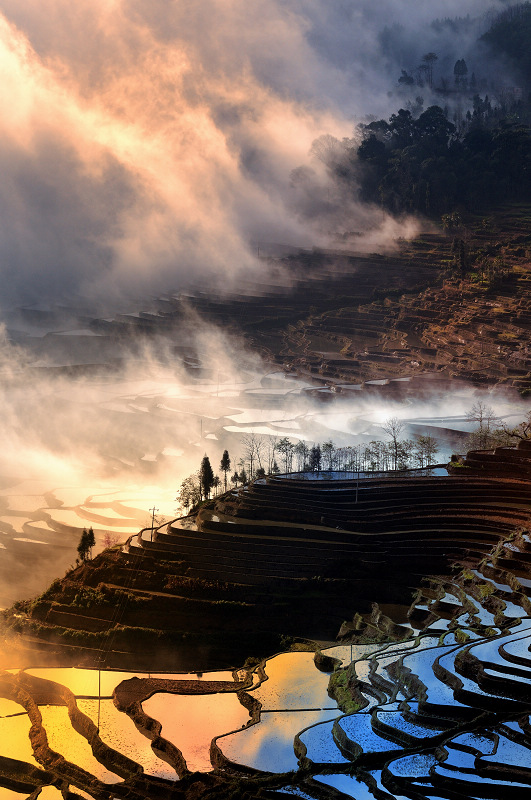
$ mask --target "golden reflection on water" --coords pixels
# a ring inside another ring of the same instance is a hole
[[[144,673],[134,673],[110,672],[86,669],[72,668],[37,668],[25,670],[28,674],[58,683],[67,688],[77,697],[96,697],[100,696],[107,697],[111,696],[116,685],[123,680],[136,676],[145,677]]]
[[[41,791],[38,796],[38,800],[63,800],[63,796],[61,792],[56,788],[51,786],[46,786],[41,789]],[[15,795],[15,796],[19,799],[17,800],[23,800],[20,794]],[[6,800],[3,795],[4,794],[0,794],[0,800]],[[76,788],[76,794],[80,794],[80,790]],[[89,797],[89,795],[82,795],[85,797]]]
[[[58,683],[68,688],[77,697],[111,697],[116,686],[123,681],[134,677],[145,678],[149,677],[176,680],[191,680],[233,681],[232,673],[228,671],[209,672],[201,673],[200,679],[196,673],[155,673],[114,671],[76,668],[35,668],[26,670],[28,674]],[[14,673],[19,670],[10,670]]]
[[[3,787],[0,787],[0,800],[26,800],[25,796],[19,793]],[[39,796],[39,800],[62,800],[61,794],[55,790],[56,794],[52,796],[51,794],[47,796],[43,796],[42,793]]]
[[[20,705],[14,701],[4,698],[0,697],[0,718],[22,713],[26,713],[24,707]]]
[[[157,758],[152,749],[150,741],[138,730],[132,721],[125,713],[118,711],[111,700],[102,700],[100,704],[95,700],[77,700],[78,709],[86,714],[97,726],[99,719],[100,735],[103,742],[141,765],[146,773],[152,776],[176,780],[177,776],[175,772],[168,764]]]
[[[64,758],[89,772],[103,782],[114,783],[121,781],[120,777],[106,769],[94,758],[90,746],[85,738],[79,734],[72,728],[66,707],[52,706],[40,706],[44,727],[46,731],[50,748],[61,754]]]
[[[29,739],[29,733],[31,726],[31,721],[26,713],[17,716],[0,719],[0,755],[9,758],[27,762],[37,766],[39,766],[33,756],[33,751]],[[18,706],[19,711],[22,708]]]
[[[282,653],[266,662],[265,671],[268,678],[261,686],[251,692],[251,695],[260,701],[266,710],[335,708],[336,704],[327,694],[329,675],[318,670],[314,663],[314,654],[309,652]]]
[[[211,739],[224,732],[239,729],[249,721],[249,713],[239,702],[235,693],[224,693],[209,695],[174,695],[166,693],[158,693],[142,704],[145,713],[162,723],[162,736],[170,741],[181,750],[190,770],[208,771],[212,768],[209,755]]]

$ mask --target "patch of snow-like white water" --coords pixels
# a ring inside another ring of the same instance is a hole
[[[259,424],[250,424],[246,427],[234,425],[224,426],[224,430],[230,433],[250,433],[277,436],[279,433],[278,429],[271,426]],[[293,438],[305,440],[307,437],[296,431],[291,428],[289,434],[291,438]],[[284,431],[284,435],[286,435],[286,431]],[[281,426],[285,428],[287,426]]]
[[[502,658],[498,650],[502,645],[505,651],[512,646],[521,647],[521,643],[527,643],[528,648],[531,643],[531,626],[527,633],[520,631],[485,640],[475,643],[471,649],[472,654],[481,661],[495,663],[499,663]]]
[[[502,653],[510,658],[511,656],[515,659],[523,659],[529,662],[531,667],[531,654],[530,650],[531,644],[531,632],[528,632],[527,634],[521,637],[515,638],[509,641],[499,643],[503,648]]]
[[[322,650],[322,652],[327,655],[341,660],[346,664],[356,660],[364,658],[368,655],[375,652],[381,645],[373,643],[366,643],[364,644],[336,645]]]
[[[15,537],[14,536],[13,541],[26,543],[42,545],[46,545],[50,543],[39,540],[23,537]]]

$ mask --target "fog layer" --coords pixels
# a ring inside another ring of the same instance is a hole
[[[111,301],[127,292],[156,291],[175,286],[191,273],[224,278],[256,269],[251,242],[265,240],[301,245],[328,244],[335,227],[352,231],[372,229],[371,247],[378,241],[373,229],[382,225],[382,217],[360,207],[354,196],[332,197],[328,209],[318,205],[319,212],[289,184],[291,171],[309,162],[326,197],[326,174],[308,156],[313,139],[325,133],[341,138],[352,136],[356,124],[370,114],[383,115],[398,105],[393,93],[408,41],[412,59],[418,48],[446,47],[451,58],[475,41],[480,22],[467,34],[435,33],[429,25],[431,17],[470,13],[484,19],[485,6],[479,2],[414,3],[410,0],[328,3],[323,0],[260,0],[256,2],[209,0],[199,3],[134,0],[56,0],[52,2],[0,0],[0,96],[4,110],[0,123],[0,257],[3,306],[86,296]],[[392,238],[402,231],[384,219],[382,238]],[[394,27],[392,44],[382,34],[384,25]]]

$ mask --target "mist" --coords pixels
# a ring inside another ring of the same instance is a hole
[[[394,217],[364,204],[332,180],[325,160],[315,157],[322,137],[356,146],[360,123],[391,114],[408,99],[398,91],[397,77],[430,50],[441,52],[440,75],[457,58],[476,59],[487,68],[475,41],[488,25],[488,15],[509,5],[503,2],[417,2],[397,0],[328,3],[324,0],[165,2],[158,0],[80,0],[76,3],[0,0],[0,96],[5,112],[0,120],[0,314],[8,326],[0,352],[0,408],[2,507],[0,538],[30,549],[25,557],[5,555],[0,605],[13,601],[13,564],[34,562],[35,582],[16,591],[34,594],[74,560],[76,539],[82,526],[93,523],[101,546],[106,529],[124,535],[149,523],[149,507],[170,518],[176,514],[175,496],[181,479],[197,469],[205,451],[216,468],[225,447],[238,459],[242,431],[348,444],[381,436],[381,421],[395,414],[407,419],[446,415],[447,398],[442,395],[413,409],[354,397],[324,404],[312,396],[310,386],[276,372],[236,339],[198,319],[188,319],[171,336],[128,347],[96,335],[91,318],[145,308],[153,298],[196,284],[216,293],[240,288],[241,279],[268,282],[267,263],[256,258],[256,242],[307,248],[348,246],[378,252],[416,234],[424,222]],[[61,308],[62,317],[36,330],[15,310]],[[457,33],[447,26],[433,27],[433,19],[469,15],[472,20]],[[451,402],[456,414],[473,404],[470,390]],[[186,362],[186,348],[199,359],[197,369]],[[76,374],[66,369],[73,364],[93,366]],[[501,398],[500,413],[511,401]]]
[[[182,285],[191,273],[223,287],[259,269],[251,246],[253,241],[269,241],[300,246],[329,245],[337,233],[369,231],[370,247],[388,244],[402,232],[399,224],[361,205],[350,194],[309,203],[310,191],[297,192],[290,181],[292,171],[303,164],[314,170],[322,198],[334,190],[309,155],[313,140],[326,133],[340,139],[355,136],[356,123],[393,112],[402,103],[395,90],[407,47],[412,58],[431,48],[446,50],[449,59],[469,54],[487,11],[483,3],[387,1],[376,8],[366,0],[329,4],[319,0],[245,3],[208,0],[200,4],[129,1],[77,3],[0,2],[0,61],[3,77],[0,94],[5,113],[0,122],[0,163],[3,179],[0,189],[0,261],[2,276],[1,306],[82,301],[110,308],[125,296],[159,292]],[[480,21],[458,34],[430,27],[432,18],[469,14]],[[499,1],[488,8],[499,9],[508,5]],[[382,20],[393,35],[386,38]]]
[[[3,442],[0,454],[0,608],[25,597],[34,596],[74,564],[81,528],[93,526],[99,551],[151,524],[151,509],[155,509],[157,524],[183,514],[175,497],[184,478],[197,471],[206,453],[216,473],[225,448],[231,456],[231,473],[241,470],[244,434],[306,441],[310,445],[332,439],[338,447],[387,439],[381,425],[392,416],[405,421],[404,437],[430,433],[439,440],[438,462],[447,461],[454,450],[461,451],[471,425],[464,417],[479,396],[512,426],[521,420],[528,407],[502,392],[478,393],[469,387],[456,385],[451,393],[429,389],[417,399],[398,399],[363,391],[337,395],[277,370],[248,348],[243,341],[192,315],[170,336],[118,346],[119,360],[103,347],[104,338],[74,329],[60,335],[39,337],[22,349],[5,340],[0,351],[0,436]],[[81,370],[72,370],[65,355],[94,352],[94,347],[109,359],[94,365],[88,358]],[[61,351],[57,339],[67,340]]]

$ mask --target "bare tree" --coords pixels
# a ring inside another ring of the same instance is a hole
[[[294,447],[294,453],[297,458],[297,467],[298,471],[302,471],[306,468],[309,454],[310,450],[306,443],[301,439]]]
[[[531,411],[529,411],[525,419],[515,427],[510,428],[504,424],[501,427],[501,432],[504,436],[507,444],[517,444],[518,441],[531,439]]]
[[[267,473],[270,474],[273,472],[273,466],[276,462],[275,461],[275,456],[277,451],[278,441],[278,436],[274,435],[268,435],[265,439],[265,447],[267,462]]]
[[[496,443],[496,438],[493,434],[493,425],[498,419],[492,407],[479,400],[466,413],[467,420],[478,423],[477,428],[470,434],[467,444],[470,449],[488,449]]]
[[[336,448],[332,440],[329,440],[324,442],[321,446],[321,451],[325,466],[326,470],[332,470],[335,464],[335,460]]]
[[[180,503],[180,507],[186,511],[190,508],[198,504],[201,500],[201,487],[199,475],[198,473],[194,473],[183,480],[178,494],[175,500]]]
[[[427,466],[431,466],[435,461],[435,456],[439,449],[436,439],[430,435],[418,435],[414,445],[414,458],[418,466],[422,468]]]
[[[382,427],[384,431],[391,439],[390,444],[393,461],[393,469],[397,469],[399,461],[399,451],[400,435],[404,428],[404,423],[396,417],[392,417],[385,421]]]
[[[264,448],[264,442],[261,436],[252,431],[242,436],[243,459],[249,468],[249,475],[251,479],[254,476],[255,472],[258,467],[262,467],[262,460]]]
[[[283,456],[284,462],[284,471],[287,473],[292,471],[292,465],[293,457],[295,446],[288,437],[282,437],[278,443],[277,448],[278,452]]]

